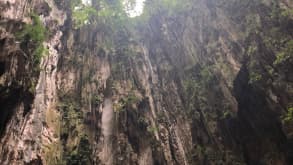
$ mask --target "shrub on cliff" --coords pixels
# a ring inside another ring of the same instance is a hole
[[[287,114],[284,116],[283,120],[284,122],[288,122],[293,121],[293,107],[289,107],[288,110]]]
[[[287,42],[285,48],[284,48],[278,53],[277,54],[275,62],[274,60],[274,65],[277,65],[282,63],[286,61],[293,56],[293,40],[289,40],[291,41]]]
[[[33,57],[33,61],[35,64],[39,64],[40,60],[44,53],[48,51],[43,45],[43,42],[46,40],[47,36],[47,30],[45,26],[43,25],[39,16],[35,14],[31,14],[32,24],[26,24],[21,32],[17,33],[16,35],[17,39],[22,41],[23,42],[31,42],[35,47],[34,51],[32,53]]]

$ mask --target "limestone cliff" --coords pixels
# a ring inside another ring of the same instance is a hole
[[[38,164],[59,165],[92,164],[119,165],[124,164],[155,165],[211,164],[288,165],[293,164],[293,2],[287,0],[146,0],[144,13],[139,17],[131,18],[124,13],[121,1],[93,0],[89,5],[77,0],[23,0],[0,0],[1,13],[0,30],[0,164]]]

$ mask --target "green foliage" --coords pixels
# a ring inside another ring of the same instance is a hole
[[[47,34],[47,30],[46,29],[42,23],[39,16],[35,14],[31,14],[31,16],[33,23],[31,24],[26,24],[24,28],[21,32],[17,34],[17,38],[21,40],[22,40],[27,38],[35,43],[39,44],[43,42],[46,38]]]
[[[288,106],[288,111],[286,115],[284,116],[283,121],[285,122],[289,122],[293,121],[293,108],[291,105],[289,108]]]
[[[140,100],[132,91],[131,93],[126,96],[128,97],[122,98],[117,102],[119,103],[114,104],[114,110],[115,112],[119,112],[123,111],[127,108],[130,108],[133,104],[137,104]]]
[[[205,90],[204,86],[202,85],[200,80],[198,80],[190,78],[190,79],[185,80],[183,84],[185,96],[187,113],[188,115],[189,116],[193,118],[198,118],[198,115],[195,110],[197,107],[203,108],[205,107],[204,103],[206,103],[206,99]]]
[[[253,45],[254,46],[250,46],[249,45],[248,50],[247,52],[248,56],[252,56],[257,50],[258,49],[257,46]]]
[[[147,131],[152,134],[155,134],[155,132],[158,132],[158,128],[155,126],[149,126],[148,128],[147,126]]]
[[[76,150],[70,152],[66,159],[67,160],[67,164],[74,165],[90,165],[91,163],[91,159],[90,159],[92,151],[88,138],[86,135],[82,135],[80,139],[79,144]]]
[[[262,79],[262,75],[258,73],[254,72],[253,72],[249,74],[249,84],[252,84],[261,80]]]
[[[204,67],[200,72],[201,77],[202,79],[202,83],[207,84],[211,82],[211,81],[214,77],[211,71],[211,67]]]
[[[293,40],[289,40],[291,41],[287,42],[285,47],[278,53],[277,54],[275,62],[274,60],[274,65],[282,64],[284,62],[290,58],[293,57]]]
[[[102,24],[107,25],[107,28],[118,30],[120,28],[121,28],[127,24],[129,18],[128,18],[121,0],[116,0],[112,1],[104,0],[99,1],[99,7],[95,7],[88,5],[82,4],[80,0],[75,0],[71,2],[71,5],[72,15],[74,23],[74,27],[77,29],[87,24],[94,22]]]
[[[204,154],[206,153],[206,151],[205,147],[201,145],[197,145],[197,148],[196,146],[197,153]]]
[[[276,27],[280,27],[279,28],[281,32],[284,31],[284,28],[288,28],[291,26],[289,25],[292,20],[293,16],[293,9],[289,8],[285,8],[280,5],[281,4],[276,1],[272,1],[273,3],[271,15],[270,20],[270,21],[274,23],[272,24]],[[291,35],[283,35],[279,36],[272,39],[279,38],[284,38],[284,39],[289,37]],[[282,45],[281,43],[279,46]]]
[[[226,119],[230,117],[231,116],[231,112],[228,110],[226,110],[223,114],[222,119]]]
[[[81,6],[79,5],[83,5],[81,0],[71,0],[70,3],[71,10],[72,10],[76,7]]]
[[[101,96],[97,95],[96,94],[93,98],[93,101],[92,102],[97,105],[101,104],[101,103],[103,99]]]
[[[79,105],[75,100],[66,95],[63,99],[61,103],[59,105],[59,109],[62,113],[62,119],[61,136],[65,136],[66,137],[73,133],[73,132],[80,131],[80,127],[82,122],[83,115]]]
[[[272,12],[271,10],[270,17],[273,19],[279,19],[280,17],[281,15],[282,17],[281,12],[282,14],[282,10],[279,6],[278,3],[274,2],[273,1],[272,8]]]
[[[199,72],[199,77],[194,77],[188,78],[188,79],[184,81],[183,85],[185,89],[185,91],[198,91],[202,88],[204,87],[208,87],[209,85],[215,77],[214,76],[212,70],[213,66],[206,66],[202,68],[201,69]]]
[[[31,81],[31,83],[28,90],[29,90],[30,93],[35,94],[36,86],[36,82],[35,81]]]
[[[125,103],[126,101],[126,105],[130,105],[135,104],[141,100],[134,94],[136,93],[131,92],[127,97]]]
[[[60,103],[58,108],[62,115],[60,134],[62,144],[66,144],[63,147],[64,152],[63,155],[63,159],[67,164],[86,165],[91,163],[90,159],[91,149],[89,144],[88,137],[85,135],[83,121],[83,113],[80,106],[79,98],[73,98],[71,93],[59,93]],[[66,139],[72,139],[69,141]]]
[[[33,23],[31,24],[26,24],[21,32],[17,33],[16,35],[17,39],[23,41],[21,42],[25,42],[29,41],[35,44],[35,49],[32,54],[33,54],[33,61],[35,64],[39,64],[41,59],[42,58],[44,54],[48,53],[48,49],[45,48],[43,44],[47,37],[47,30],[43,24],[42,23],[39,16],[35,14],[31,14],[31,16]]]
[[[187,79],[189,80],[185,80],[183,83],[185,93],[187,93],[190,99],[194,99],[192,98],[196,97],[196,95],[192,93],[195,91],[199,91],[200,87],[200,83],[199,85],[198,81],[191,79]]]
[[[289,56],[285,56],[287,55],[283,52],[279,52],[278,54],[277,52],[276,60],[274,61],[274,65],[276,65],[280,64],[285,61],[288,57]]]
[[[273,76],[275,71],[273,67],[269,65],[265,65],[264,67],[269,75],[272,76]]]
[[[92,16],[98,16],[98,14],[97,10],[90,6],[87,6],[83,5],[82,7],[78,8],[78,7],[73,9],[73,11],[72,15],[74,22],[74,28],[78,29],[79,28],[88,23],[89,23],[89,18]]]
[[[137,120],[138,124],[142,126],[146,126],[148,122],[146,121],[148,121],[147,118],[143,117],[140,116]]]
[[[268,49],[274,50],[276,51],[280,49],[280,46],[285,45],[285,44],[288,40],[289,37],[288,36],[283,34],[282,31],[283,30],[279,27],[274,27],[270,29],[267,33],[268,34],[263,35],[263,40],[265,44]]]
[[[281,12],[281,16],[284,17],[288,17],[293,16],[293,9],[285,9]]]
[[[113,109],[115,110],[113,111],[118,113],[121,112],[125,110],[125,103],[121,100],[119,100],[119,102],[115,104],[114,105]]]
[[[246,35],[248,36],[250,34],[258,34],[260,30],[258,29],[261,29],[261,20],[259,15],[257,14],[250,14],[246,16],[246,26],[245,24],[246,30]]]
[[[45,48],[43,44],[42,44],[38,45],[38,46],[33,53],[34,61],[34,63],[39,64],[41,60],[41,59],[43,56],[48,54],[49,53],[49,49]]]

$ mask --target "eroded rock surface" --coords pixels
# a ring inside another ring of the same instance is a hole
[[[293,72],[293,7],[292,1],[286,0],[275,1],[269,0],[187,0],[174,6],[170,5],[158,4],[150,0],[146,7],[148,14],[140,17],[124,26],[112,20],[112,17],[103,17],[97,14],[86,22],[76,25],[71,1],[34,0],[28,1],[1,0],[0,45],[0,164],[46,164],[50,165],[69,164],[96,164],[115,165],[128,164],[151,165],[213,164],[288,165],[293,164]],[[45,54],[37,64],[35,52],[38,48],[32,39],[24,40],[17,35],[28,25],[35,24],[34,15],[38,15],[42,25],[48,30],[48,35],[42,43],[46,49]],[[102,10],[99,1],[94,0],[92,4],[96,11]]]

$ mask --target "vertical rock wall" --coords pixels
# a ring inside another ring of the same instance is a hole
[[[112,29],[106,22],[93,21],[79,28],[74,27],[70,2],[51,1],[24,1],[17,4],[13,1],[1,1],[1,28],[0,83],[1,127],[0,160],[1,164],[107,164],[138,164],[142,165],[157,164],[264,164],[292,164],[292,120],[289,120],[292,106],[292,18],[292,5],[290,1],[220,0],[207,0],[185,1],[182,7],[168,9],[163,6],[148,15],[147,19],[140,17],[141,21],[131,27]],[[44,56],[40,63],[40,70],[33,72],[34,65],[30,63],[30,51],[20,47],[15,35],[23,25],[31,23],[29,13],[34,10],[51,33],[44,44],[48,49],[48,55]],[[156,8],[154,1],[146,6]]]

